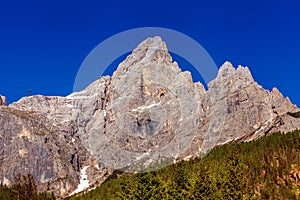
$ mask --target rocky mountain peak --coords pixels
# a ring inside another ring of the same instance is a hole
[[[156,37],[150,38],[148,38],[139,45],[138,45],[136,49],[134,50],[133,51],[131,56],[141,59],[144,62],[158,62],[163,59],[167,59],[168,61],[172,61],[172,59],[170,55],[169,54],[166,43],[162,41],[161,37],[157,36]]]
[[[273,87],[271,92],[273,95],[283,97],[283,96],[278,89],[279,88]]]
[[[231,62],[227,61],[226,61],[219,69],[218,73],[217,78],[221,76],[222,77],[228,77],[234,75],[235,69],[233,66]]]
[[[145,40],[120,64],[112,77],[106,76],[92,83],[84,90],[71,94],[66,97],[49,97],[40,95],[23,98],[17,102],[6,106],[6,98],[0,95],[0,148],[6,150],[0,151],[0,156],[6,160],[1,164],[0,177],[0,182],[12,182],[15,175],[19,173],[29,173],[33,174],[39,190],[53,192],[59,196],[66,196],[74,191],[79,191],[103,182],[115,169],[134,171],[140,168],[152,167],[156,163],[168,163],[184,159],[188,159],[207,152],[213,147],[233,141],[249,141],[276,131],[286,132],[300,128],[300,120],[285,113],[300,110],[280,93],[278,89],[273,89],[271,93],[255,82],[248,67],[237,66],[237,70],[230,62],[225,62],[220,68],[216,79],[210,82],[207,92],[201,83],[193,83],[190,72],[182,72],[177,63],[173,62],[166,45],[159,36]],[[85,186],[80,185],[84,180]]]
[[[246,67],[239,65],[237,68],[237,69],[233,66],[231,62],[227,61],[219,68],[219,71],[216,79],[222,79],[227,78],[225,79],[231,78],[234,76],[240,78],[238,79],[242,79],[245,81],[250,81],[254,82],[254,80],[250,71],[248,67],[246,65]]]
[[[240,89],[252,84],[257,84],[254,80],[250,71],[248,67],[244,67],[240,65],[236,69],[230,62],[226,61],[219,69],[217,77],[207,85],[210,88],[215,88],[222,89],[222,91],[226,91],[224,89],[231,91],[236,91],[234,90]],[[227,95],[226,92],[225,95]]]
[[[161,38],[157,36],[152,38],[148,38],[140,44],[132,52],[124,61],[120,63],[118,67],[113,76],[120,76],[120,74],[123,74],[131,70],[128,68],[134,68],[134,66],[144,66],[155,65],[164,64],[159,66],[168,66],[172,65],[172,58],[169,53],[165,42],[163,42]],[[174,65],[178,72],[179,68],[175,62]]]

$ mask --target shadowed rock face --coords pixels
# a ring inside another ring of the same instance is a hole
[[[0,106],[6,106],[7,102],[6,103],[6,98],[5,97],[0,95]]]
[[[6,107],[6,98],[0,95],[0,179],[2,183],[13,184],[13,177],[19,173],[25,174],[32,173],[40,191],[54,191],[57,196],[66,196],[76,189],[81,177],[80,171],[84,169],[91,186],[102,183],[114,169],[123,169],[127,171],[138,171],[160,162],[160,168],[174,161],[193,157],[207,152],[216,145],[220,145],[232,141],[249,141],[275,131],[287,132],[300,127],[300,120],[285,114],[289,112],[294,112],[300,110],[275,88],[270,92],[264,89],[254,81],[248,68],[240,66],[236,69],[228,61],[222,65],[216,78],[208,84],[208,92],[201,83],[193,83],[189,72],[182,72],[169,54],[166,45],[158,36],[144,41],[120,64],[112,77],[105,76],[94,82],[83,91],[74,93],[66,97],[48,97],[39,95],[24,98]]]

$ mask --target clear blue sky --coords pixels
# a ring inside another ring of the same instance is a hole
[[[2,1],[0,7],[0,94],[5,95],[10,103],[28,94],[28,90],[32,90],[32,94],[55,95],[66,95],[72,92],[73,85],[77,71],[87,54],[102,41],[115,34],[132,28],[152,26],[173,29],[184,33],[198,41],[208,52],[219,67],[227,59],[235,65],[241,64],[249,66],[256,81],[264,87],[270,89],[275,86],[295,103],[300,106],[299,84],[300,70],[300,5],[296,0],[282,1],[198,1],[159,1],[155,0],[147,1],[55,1]]]

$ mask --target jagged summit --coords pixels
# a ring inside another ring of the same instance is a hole
[[[139,45],[132,52],[123,62],[121,62],[116,71],[114,74],[119,74],[127,71],[134,66],[153,65],[164,64],[159,66],[171,66],[172,64],[172,58],[169,53],[165,42],[163,42],[161,38],[157,36],[157,37],[152,38],[148,38]],[[174,63],[175,70],[179,72],[180,69],[177,64],[178,63]]]
[[[151,37],[146,39],[137,46],[137,48],[131,53],[136,54],[138,52],[147,52],[151,53],[151,52],[159,50],[162,51],[168,52],[167,46],[165,42],[160,38],[162,37],[156,36],[151,38]]]
[[[240,76],[240,78],[242,78],[246,80],[253,81],[255,81],[254,80],[250,71],[248,67],[246,66],[238,65],[238,67],[236,68],[233,66],[231,62],[227,61],[219,68],[218,74],[216,78],[217,79],[223,77],[223,78],[225,77]]]
[[[207,92],[201,83],[193,83],[190,72],[182,72],[177,63],[173,62],[166,45],[159,37],[145,39],[120,65],[112,77],[106,76],[99,79],[82,91],[74,93],[66,97],[58,97],[36,96],[26,97],[6,107],[5,98],[0,95],[0,147],[6,151],[0,151],[1,158],[5,158],[5,162],[1,162],[0,179],[1,183],[11,183],[17,173],[32,173],[40,191],[53,191],[56,195],[64,197],[73,192],[102,183],[116,168],[134,172],[158,162],[165,163],[176,162],[183,159],[188,159],[207,152],[215,146],[220,145],[233,141],[248,141],[276,131],[285,132],[300,128],[300,120],[285,113],[300,110],[286,98],[276,89],[271,92],[264,89],[255,82],[248,67],[240,66],[236,69],[230,62],[225,62],[220,68],[216,79],[210,82]],[[83,179],[85,184],[80,184]]]
[[[233,75],[233,74],[235,70],[235,69],[231,63],[232,62],[226,61],[225,61],[223,65],[219,68],[218,75],[219,76],[224,76],[222,77],[226,76]]]

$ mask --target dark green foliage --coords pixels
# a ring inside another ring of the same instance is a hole
[[[288,112],[287,114],[295,118],[300,118],[300,111],[298,112],[293,112],[295,113]]]
[[[15,177],[15,183],[11,187],[7,187],[7,186],[1,184],[0,187],[0,200],[51,200],[56,198],[53,194],[43,193],[38,193],[34,181],[33,176],[29,174],[25,176],[26,175],[20,175],[20,174]]]
[[[233,143],[214,148],[206,157],[178,163],[153,172],[131,175],[126,174],[117,179],[112,179],[106,182],[94,190],[80,196],[74,196],[68,199],[295,199],[300,198],[300,131],[296,131],[285,135],[278,133],[246,143]]]

